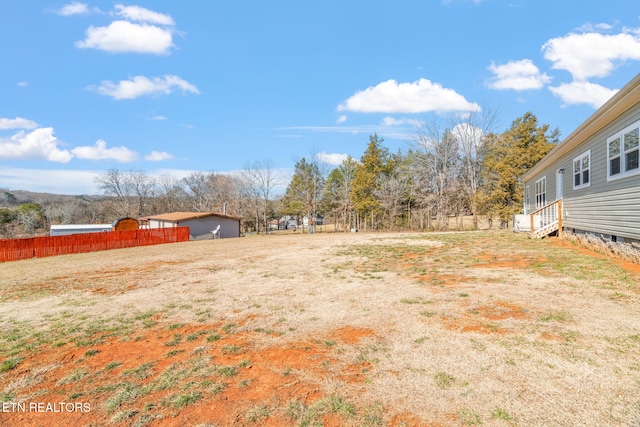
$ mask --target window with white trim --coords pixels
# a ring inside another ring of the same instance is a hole
[[[530,206],[530,186],[528,185],[526,186],[525,187],[525,212],[527,212],[529,210]]]
[[[536,209],[543,208],[546,204],[546,177],[543,177],[535,182]]]
[[[590,149],[588,151],[573,159],[573,188],[574,190],[583,188],[591,186],[591,176],[590,171],[591,167],[590,162]]]
[[[640,174],[640,121],[638,121],[612,136],[607,139],[607,152],[608,156],[607,173],[607,180],[609,181]]]

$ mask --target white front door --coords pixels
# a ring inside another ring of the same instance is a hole
[[[559,169],[556,173],[556,200],[564,198],[563,197],[563,181],[564,171],[563,169]]]

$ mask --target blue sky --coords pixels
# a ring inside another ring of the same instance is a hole
[[[392,152],[410,148],[418,125],[488,107],[499,111],[499,132],[508,128],[513,120],[530,111],[565,137],[640,71],[640,7],[635,0],[598,1],[550,0],[467,0],[327,1],[313,3],[296,1],[195,1],[141,0],[133,2],[22,0],[5,4],[0,15],[0,188],[70,194],[97,193],[92,177],[108,169],[143,170],[154,176],[169,174],[180,177],[195,171],[234,173],[255,162],[269,162],[286,175],[299,158],[315,155],[330,168],[348,155],[360,158],[373,131],[378,133]]]

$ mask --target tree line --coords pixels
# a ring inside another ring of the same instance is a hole
[[[462,217],[471,216],[473,227],[477,227],[480,215],[486,217],[491,227],[496,220],[500,226],[505,226],[513,215],[522,211],[523,193],[519,178],[551,150],[559,141],[559,131],[549,131],[549,125],[539,123],[536,117],[529,112],[513,121],[511,127],[502,133],[495,133],[496,114],[489,109],[457,118],[444,125],[436,120],[419,128],[411,148],[404,152],[390,153],[379,136],[375,134],[370,136],[368,146],[360,159],[347,158],[325,176],[317,160],[304,158],[297,162],[293,177],[280,201],[280,213],[297,217],[315,218],[319,213],[329,218],[336,230],[360,229],[365,230],[443,230],[462,227]]]
[[[194,172],[183,178],[167,175],[156,178],[143,171],[122,171],[113,168],[95,178],[101,197],[64,197],[57,200],[20,200],[8,191],[0,191],[0,232],[4,238],[46,232],[49,224],[90,223],[110,222],[119,217],[141,217],[173,211],[222,212],[242,219],[244,231],[266,232],[272,221],[288,216],[301,220],[306,217],[311,228],[321,219],[333,225],[334,230],[441,230],[462,228],[462,217],[472,217],[472,227],[478,227],[478,217],[486,217],[491,227],[495,223],[505,226],[513,215],[522,211],[523,191],[519,178],[558,143],[560,133],[539,122],[530,111],[513,121],[510,128],[501,133],[495,133],[497,114],[488,108],[442,123],[435,119],[417,129],[413,143],[406,151],[390,152],[377,134],[370,135],[367,147],[359,159],[348,157],[339,165],[331,170],[314,155],[296,161],[293,175],[286,184],[270,160],[247,164],[241,173]],[[283,195],[276,192],[287,185]]]

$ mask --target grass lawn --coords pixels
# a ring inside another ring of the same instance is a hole
[[[289,234],[190,242],[0,263],[0,425],[251,426],[445,426],[478,425],[499,426],[640,425],[640,269],[556,239],[533,240],[504,230],[454,233],[401,233]]]

